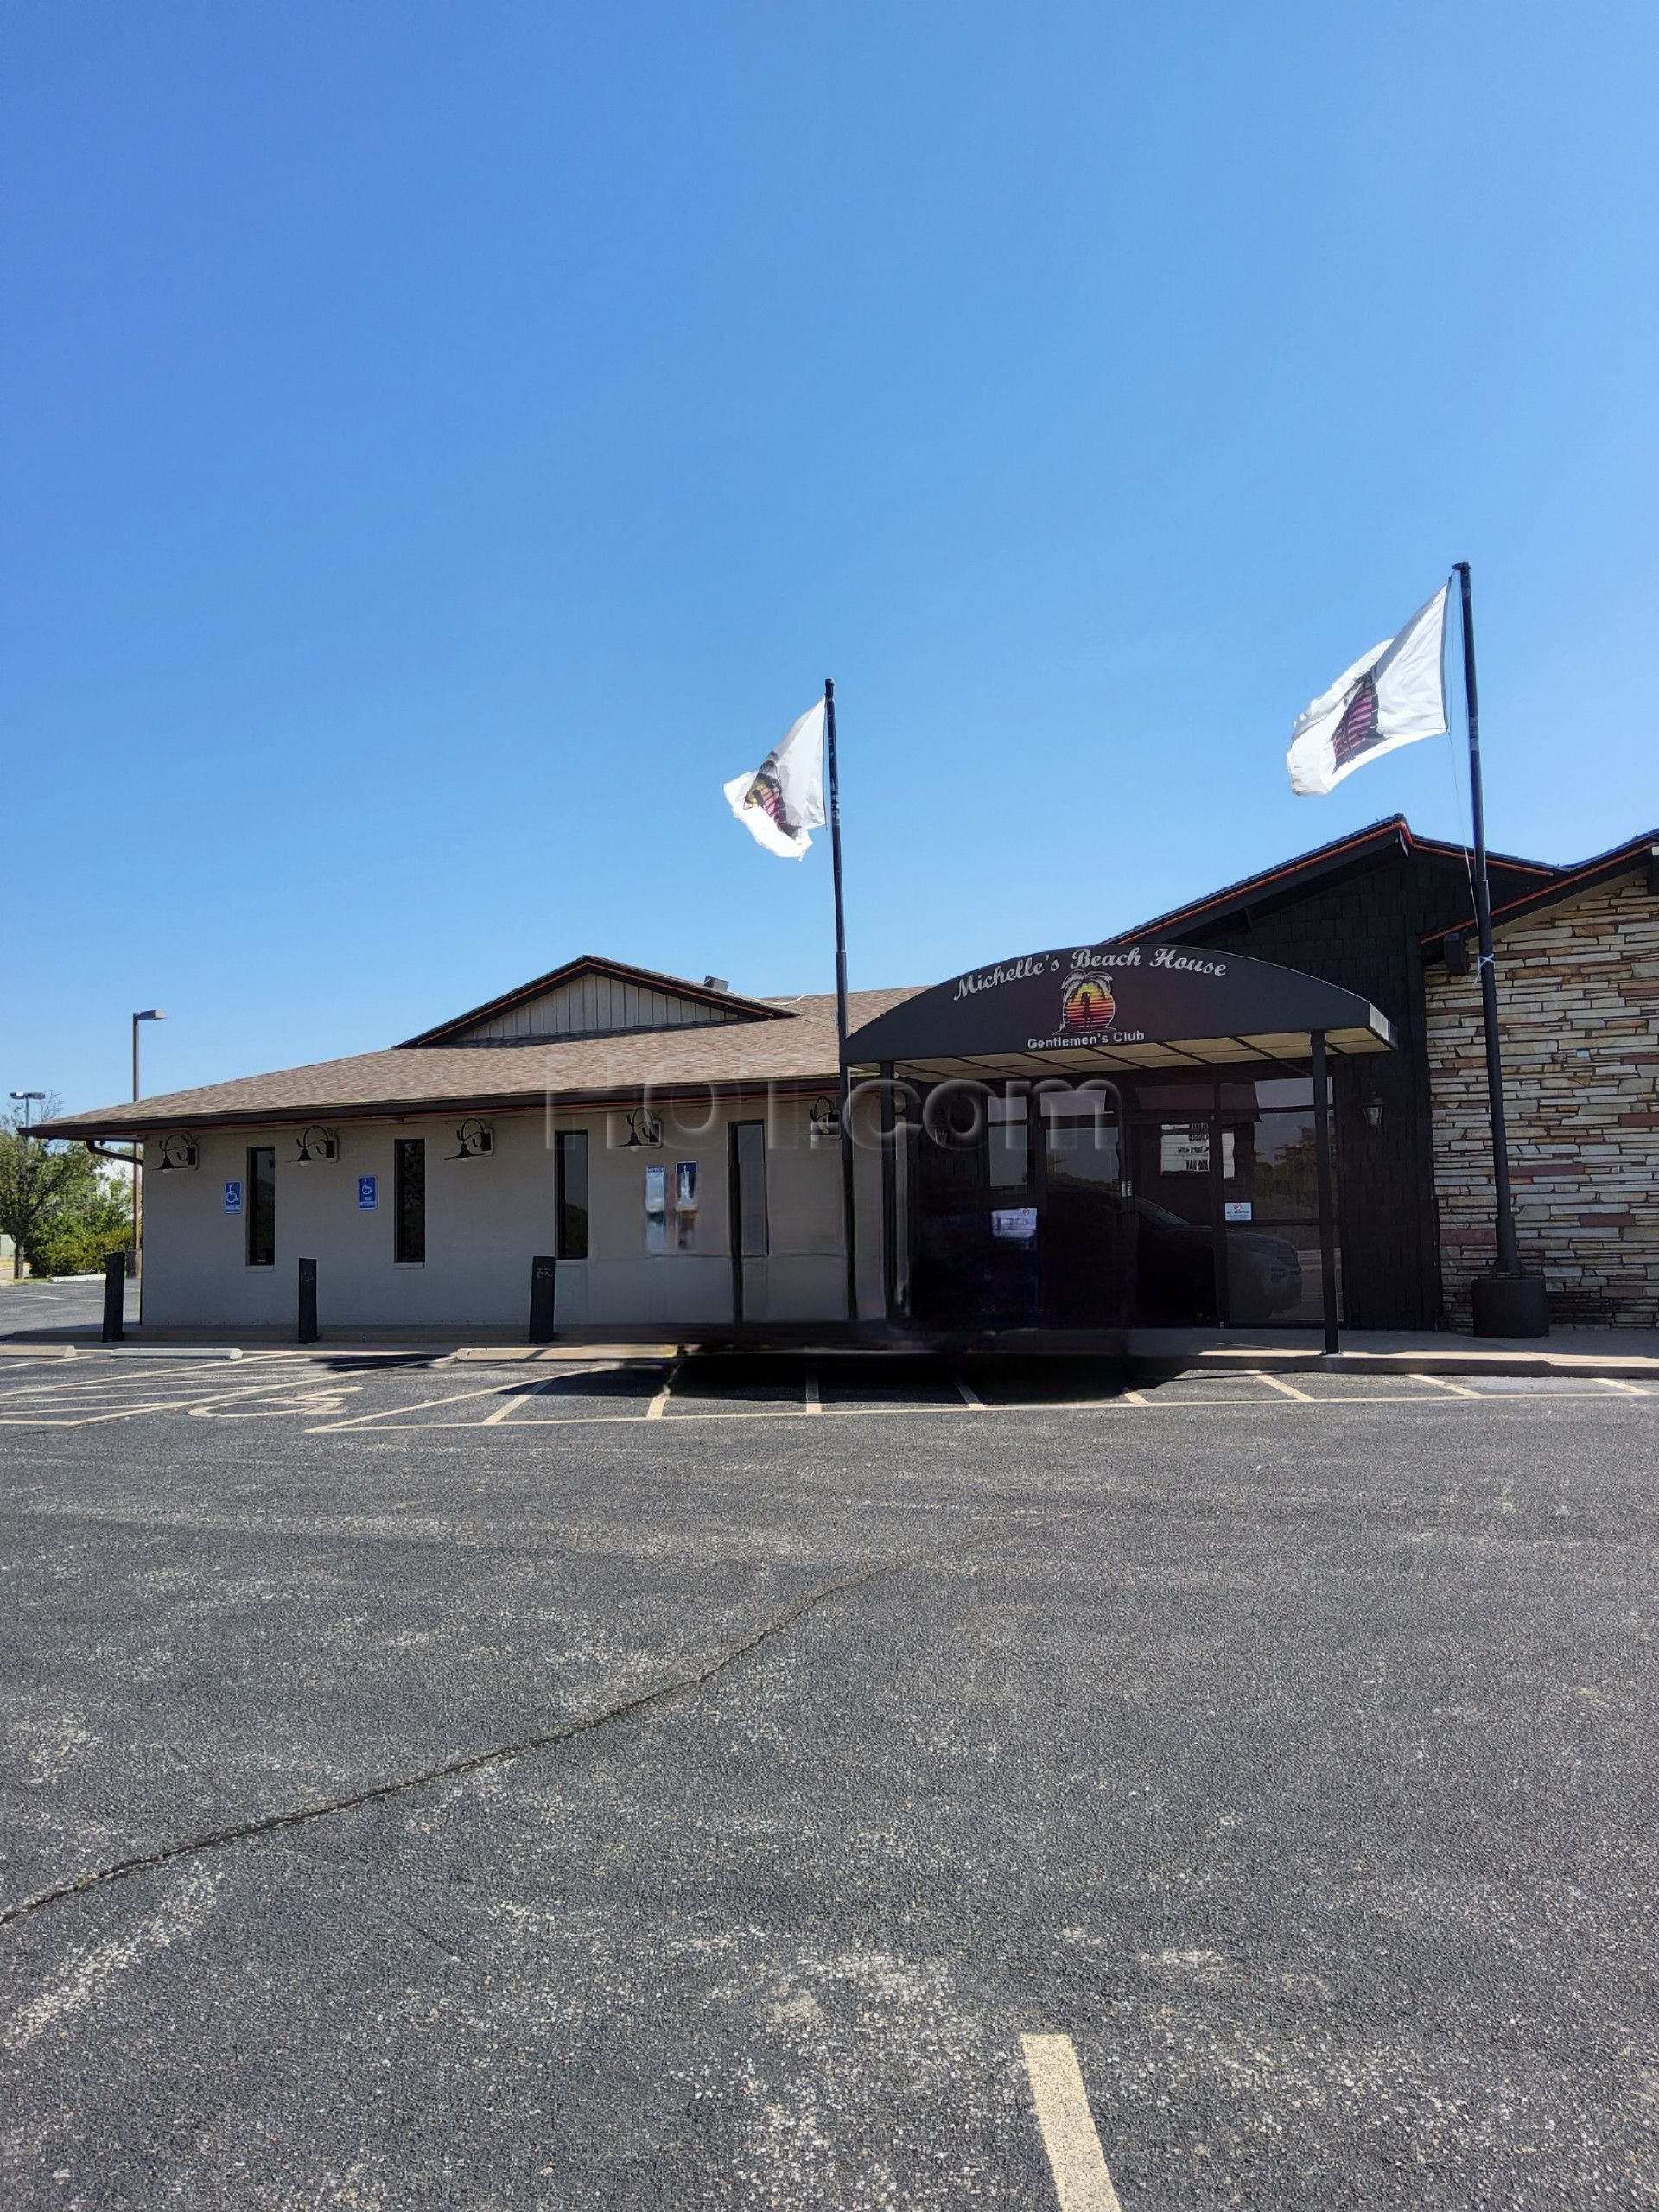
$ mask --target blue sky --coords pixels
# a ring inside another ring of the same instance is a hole
[[[924,982],[1003,954],[1097,937],[1397,808],[1432,835],[1462,835],[1459,776],[1446,741],[1393,754],[1320,800],[1292,798],[1281,761],[1293,715],[1467,556],[1474,564],[1492,842],[1567,860],[1659,823],[1649,664],[1656,598],[1656,10],[1651,7],[998,4],[702,5],[166,4],[8,10],[0,173],[8,329],[0,359],[4,960],[0,1086],[54,1089],[74,1108],[124,1095],[130,1009],[168,1008],[146,1041],[148,1088],[168,1089],[388,1044],[587,949],[764,993],[832,984],[828,846],[797,868],[755,848],[720,798],[834,674],[839,696],[853,983]]]

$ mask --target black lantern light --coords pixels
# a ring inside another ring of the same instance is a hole
[[[456,1131],[459,1146],[457,1152],[449,1157],[457,1160],[469,1160],[492,1155],[493,1148],[493,1134],[492,1126],[474,1116],[462,1122]]]
[[[660,1120],[650,1109],[642,1105],[631,1110],[626,1117],[629,1134],[625,1149],[660,1148],[664,1141]]]
[[[175,1132],[162,1135],[158,1143],[160,1171],[164,1173],[196,1168],[200,1153],[194,1139],[186,1133]]]
[[[333,1161],[339,1157],[338,1133],[313,1124],[305,1129],[299,1140],[296,1164],[320,1161]]]

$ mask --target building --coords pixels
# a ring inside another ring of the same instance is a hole
[[[1470,1275],[1490,1260],[1491,1209],[1477,1000],[1465,955],[1471,899],[1466,855],[1392,818],[1097,944],[1021,954],[933,986],[851,995],[845,1144],[837,1112],[842,1072],[832,996],[759,999],[588,955],[389,1049],[54,1120],[48,1135],[137,1139],[146,1162],[145,1325],[292,1332],[298,1260],[315,1262],[322,1328],[741,1333],[857,1326],[954,1340],[1033,1331],[1104,1332],[1146,1324],[1424,1328],[1466,1313]],[[1557,1319],[1654,1320],[1659,1271],[1653,1192],[1659,972],[1649,838],[1573,871],[1503,855],[1492,861],[1522,1251],[1545,1268]]]
[[[1550,1318],[1558,1324],[1659,1325],[1659,840],[1648,834],[1498,907],[1493,916],[1514,1215],[1523,1266],[1544,1275]],[[1493,1262],[1492,1193],[1479,992],[1472,957],[1473,921],[1465,916],[1457,929],[1424,942],[1425,1011],[1443,1297],[1450,1318],[1466,1323],[1471,1278]]]
[[[56,1119],[50,1135],[136,1139],[146,1162],[145,1325],[291,1330],[298,1261],[315,1261],[324,1329],[524,1328],[536,1262],[550,1270],[554,1325],[562,1330],[737,1331],[856,1323],[959,1336],[1025,1327],[1102,1330],[1142,1320],[1319,1320],[1338,1267],[1331,1203],[1321,1262],[1321,1163],[1313,1101],[1327,1063],[1391,1050],[1389,1025],[1354,994],[1244,957],[1115,944],[1026,954],[931,988],[853,994],[849,1061],[857,1077],[843,1149],[834,1000],[826,996],[764,1001],[587,956],[388,1050]],[[856,1285],[849,1297],[847,1220],[851,1215]]]
[[[1344,1319],[1350,1327],[1423,1330],[1440,1325],[1442,1295],[1424,981],[1423,944],[1465,919],[1473,907],[1469,858],[1464,848],[1417,837],[1402,817],[1394,817],[1144,923],[1135,933],[1230,949],[1301,969],[1366,996],[1389,1020],[1399,1049],[1387,1060],[1337,1070],[1334,1116],[1344,1249],[1365,1262],[1347,1267],[1344,1281]],[[1493,854],[1488,861],[1493,903],[1508,903],[1554,881],[1559,871],[1541,862]]]

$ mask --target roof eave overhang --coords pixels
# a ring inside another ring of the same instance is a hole
[[[1646,867],[1653,881],[1659,882],[1659,841],[1649,835],[1577,869],[1563,872],[1537,891],[1493,909],[1491,920],[1497,929],[1547,910],[1582,893]],[[1472,915],[1446,929],[1425,933],[1419,942],[1427,965],[1442,959],[1445,942],[1451,938],[1471,938],[1478,931],[1478,919]]]
[[[61,1117],[34,1127],[30,1135],[41,1141],[133,1139],[177,1130],[194,1132],[214,1128],[255,1128],[373,1121],[442,1118],[453,1114],[524,1114],[599,1109],[636,1102],[647,1093],[653,1102],[669,1103],[715,1097],[805,1094],[834,1089],[838,1078],[832,1066],[817,1073],[662,1081],[646,1079],[634,1084],[590,1089],[566,1089],[556,1085],[539,1094],[469,1092],[436,1100],[396,1098],[344,1104],[315,1102],[307,1105],[192,1113],[185,1108],[162,1116],[85,1118]]]

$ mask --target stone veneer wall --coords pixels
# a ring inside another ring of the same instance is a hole
[[[1522,1265],[1544,1271],[1554,1322],[1653,1326],[1659,1323],[1659,908],[1643,868],[1499,929],[1496,938],[1500,1027],[1515,1210]],[[1495,1250],[1480,996],[1473,968],[1465,978],[1433,965],[1424,978],[1444,1294],[1448,1319],[1469,1324],[1471,1278],[1491,1266]]]

